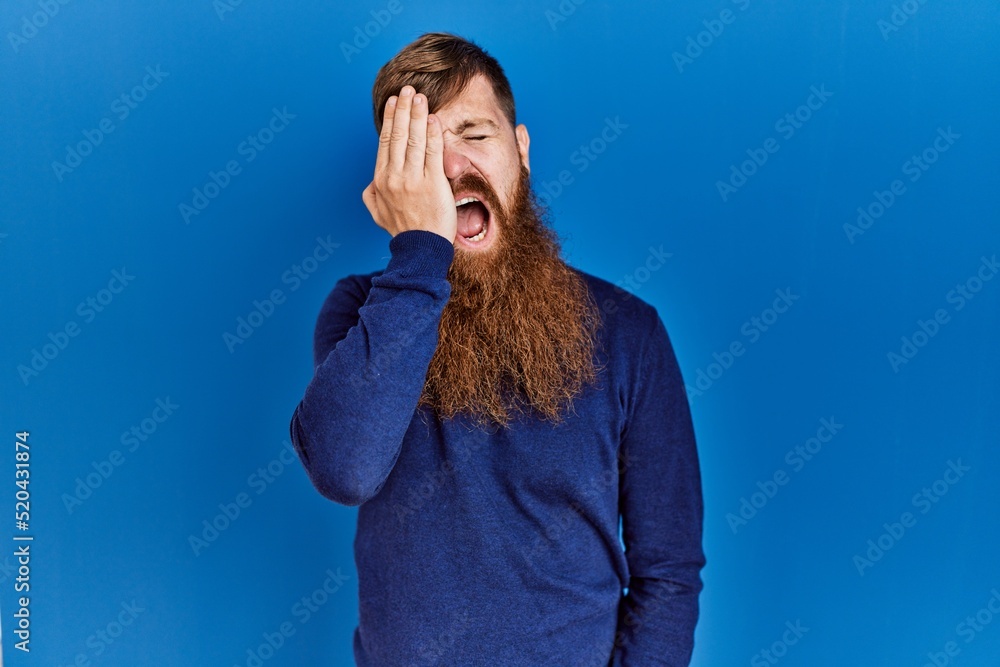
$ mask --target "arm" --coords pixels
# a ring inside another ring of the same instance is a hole
[[[400,452],[403,437],[414,414],[438,340],[438,322],[451,290],[446,277],[455,249],[441,236],[424,230],[413,230],[395,235],[390,242],[391,259],[384,273],[372,279],[372,288],[363,306],[357,308],[358,296],[347,281],[339,282],[324,305],[315,332],[315,373],[293,415],[290,425],[291,439],[315,488],[325,497],[344,505],[360,505],[380,491]]]
[[[397,459],[403,438],[413,416],[437,342],[439,318],[450,293],[447,272],[453,258],[457,219],[454,195],[444,171],[442,124],[428,109],[427,97],[408,85],[386,102],[373,180],[361,195],[376,224],[390,232],[391,261],[383,274],[374,278],[365,304],[358,309],[347,282],[340,282],[323,309],[315,338],[315,374],[293,416],[290,427],[291,438],[314,485],[327,498],[346,505],[359,505],[379,492]]]
[[[630,580],[620,611],[614,652],[610,664],[614,667],[688,666],[693,648],[693,635],[699,612],[698,597],[702,587],[700,572],[705,563],[701,542],[703,511],[699,464],[692,423],[683,380],[664,325],[657,315],[653,330],[639,350],[637,379],[630,393],[630,407],[622,448],[622,472],[619,500]]]

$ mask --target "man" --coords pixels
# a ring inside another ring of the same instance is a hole
[[[362,197],[375,222],[390,233],[390,259],[385,270],[340,279],[321,308],[314,339],[315,373],[290,423],[291,437],[313,484],[327,499],[359,507],[355,546],[361,618],[354,634],[354,656],[360,667],[410,665],[565,667],[688,665],[700,593],[702,501],[697,453],[684,386],[664,325],[653,307],[607,282],[566,265],[529,182],[529,132],[516,122],[512,91],[499,63],[476,45],[454,35],[432,32],[405,47],[379,71],[372,94],[379,141],[374,177]]]

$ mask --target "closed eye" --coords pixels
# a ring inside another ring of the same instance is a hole
[[[468,140],[473,141],[479,141],[488,138],[487,136],[483,135],[477,135],[475,136],[470,136],[464,137]]]

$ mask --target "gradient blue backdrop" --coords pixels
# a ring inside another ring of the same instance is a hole
[[[9,665],[120,665],[242,665],[286,621],[295,631],[264,665],[349,665],[357,602],[352,543],[356,510],[331,504],[311,487],[299,463],[282,463],[290,416],[311,375],[311,335],[320,303],[339,277],[385,266],[388,235],[371,222],[359,195],[370,179],[376,145],[369,95],[375,72],[397,49],[427,30],[450,30],[477,40],[504,64],[530,135],[534,184],[547,196],[570,263],[627,287],[657,307],[673,339],[691,396],[704,476],[707,566],[694,665],[924,665],[936,651],[939,664],[995,665],[1000,649],[1000,621],[987,606],[1000,584],[997,497],[999,279],[975,282],[1000,250],[998,226],[998,3],[988,0],[864,3],[725,0],[667,3],[538,0],[512,3],[349,2],[105,2],[8,1],[0,12],[0,268],[3,277],[2,404],[0,599],[4,657]],[[30,655],[14,649],[14,534],[32,534]],[[31,524],[26,533],[14,528],[14,432],[31,431]],[[285,299],[232,351],[223,337],[277,288]],[[239,171],[188,223],[179,209],[232,160]],[[804,466],[785,455],[815,436],[824,418],[843,426]],[[904,366],[888,359],[941,308],[943,322]],[[862,234],[844,230],[898,179],[895,201]],[[113,128],[71,171],[52,166],[102,125]],[[69,495],[118,450],[112,473],[80,503],[67,505]],[[287,272],[316,250],[319,238],[338,246],[297,283]],[[240,144],[270,123],[275,110],[289,115],[270,143],[252,151]],[[952,139],[925,172],[905,167],[950,128]],[[306,619],[300,601],[323,587],[329,571],[341,580]],[[51,340],[64,341],[36,376],[19,373]],[[718,188],[734,169],[754,172],[724,197]],[[881,538],[888,551],[859,572],[857,561]],[[783,314],[768,313],[778,289],[797,296]],[[902,537],[882,536],[906,511],[914,517]],[[224,529],[199,549],[191,544],[213,520]],[[116,293],[102,291],[122,268],[134,277]],[[612,144],[598,142],[608,119],[621,123]],[[120,438],[146,420],[145,442]],[[950,461],[970,470],[940,484]],[[245,505],[236,519],[218,518],[238,498]],[[672,256],[651,272],[651,248]],[[972,300],[948,294],[971,279]],[[158,423],[157,399],[178,406]],[[938,502],[913,500],[926,486]],[[962,623],[979,612],[978,631]],[[797,128],[780,121],[798,112]]]

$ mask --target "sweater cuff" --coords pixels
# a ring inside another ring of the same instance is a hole
[[[389,242],[391,258],[384,272],[406,276],[427,276],[445,278],[454,256],[454,247],[442,235],[426,230],[406,230],[392,237]]]

